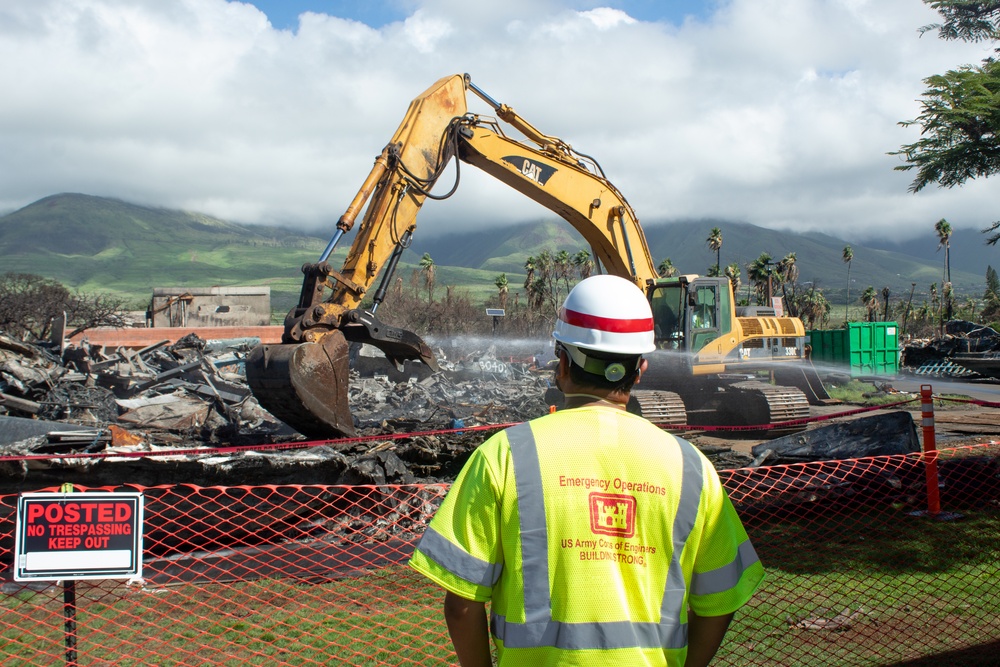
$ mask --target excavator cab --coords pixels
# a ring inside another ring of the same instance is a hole
[[[683,350],[685,333],[686,291],[685,286],[676,281],[667,284],[654,286],[649,293],[649,298],[654,319],[655,343],[658,349],[675,350]]]
[[[719,301],[718,286],[714,284],[700,285],[691,285],[688,295],[690,314],[691,335],[690,336],[692,351],[697,351],[719,336]]]
[[[654,318],[655,340],[658,348],[696,353],[703,349],[708,343],[729,331],[732,325],[730,309],[732,300],[730,292],[720,281],[729,282],[724,278],[705,278],[694,276],[678,276],[680,277],[657,280],[649,290],[648,294]]]

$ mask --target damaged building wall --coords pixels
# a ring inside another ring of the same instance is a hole
[[[268,326],[271,317],[270,286],[235,287],[179,288],[154,288],[148,317],[153,327]]]

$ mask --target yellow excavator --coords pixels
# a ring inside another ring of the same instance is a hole
[[[593,158],[578,152],[559,138],[543,134],[506,105],[498,103],[463,74],[442,78],[412,101],[403,120],[337,224],[336,231],[317,262],[303,265],[304,278],[298,305],[288,312],[281,344],[256,346],[245,362],[251,391],[263,407],[304,435],[321,438],[352,436],[355,432],[348,399],[350,342],[366,343],[378,347],[397,367],[407,360],[419,360],[438,370],[431,349],[414,333],[384,324],[375,316],[403,252],[409,247],[418,213],[426,198],[447,199],[460,184],[460,163],[472,164],[565,218],[589,242],[595,260],[605,272],[631,279],[648,294],[656,321],[658,350],[654,352],[632,408],[653,420],[671,424],[735,423],[764,424],[807,416],[809,400],[823,400],[822,387],[807,359],[804,326],[797,318],[778,317],[773,310],[738,315],[729,278],[688,276],[659,278],[635,212]],[[361,211],[365,211],[341,269],[335,270],[327,261],[339,242],[353,227]],[[456,158],[454,186],[445,194],[430,193],[452,159]],[[466,102],[469,90],[493,108],[496,117],[469,113]],[[524,136],[527,141],[506,136],[500,120]],[[368,309],[361,303],[379,279]]]

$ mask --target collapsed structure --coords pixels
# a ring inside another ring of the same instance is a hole
[[[977,377],[1000,378],[1000,333],[988,326],[962,320],[954,320],[946,323],[943,335],[933,339],[912,341],[902,350],[902,364],[918,375],[934,375],[969,378]]]
[[[537,341],[501,341],[505,354],[497,354],[497,340],[446,341],[435,350],[443,368],[434,374],[423,364],[407,362],[401,372],[376,351],[357,345],[351,351],[350,405],[358,438],[310,442],[260,406],[246,384],[243,359],[260,341],[254,337],[204,341],[193,333],[171,343],[166,339],[139,349],[90,345],[85,338],[75,343],[28,344],[0,333],[0,490],[17,491],[46,487],[68,481],[94,487],[129,482],[146,485],[182,482],[203,485],[294,483],[375,484],[450,480],[471,452],[495,428],[537,417],[550,409],[545,399],[551,376],[544,368],[544,344]],[[886,433],[881,433],[869,446],[871,427],[858,423],[863,433],[821,429],[759,445],[750,456],[723,446],[701,447],[718,469],[885,453]],[[893,453],[919,449],[909,413],[880,417],[898,438]],[[839,441],[835,454],[822,438]],[[894,421],[905,415],[908,425]],[[30,455],[31,461],[13,459]]]
[[[46,460],[0,462],[0,493],[70,481],[91,486],[127,481],[149,485],[161,483],[227,484],[274,483],[278,480],[301,483],[406,483],[450,477],[484,436],[474,431],[454,432],[454,426],[504,425],[543,414],[548,374],[533,370],[530,355],[521,361],[502,361],[489,349],[439,351],[445,370],[433,375],[400,376],[381,358],[374,362],[359,353],[355,372],[350,398],[360,439],[306,446],[304,438],[260,407],[246,386],[242,360],[258,339],[203,340],[192,333],[171,344],[165,341],[137,350],[120,347],[110,351],[92,345],[32,345],[0,333],[0,453],[7,456],[46,455]],[[147,452],[150,456],[123,458],[86,455]],[[219,452],[240,445],[260,445],[263,451]],[[400,438],[391,434],[449,431],[453,432]],[[156,456],[156,452],[186,451],[184,455]]]

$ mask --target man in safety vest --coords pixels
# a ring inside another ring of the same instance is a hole
[[[719,648],[735,611],[748,601],[764,575],[763,568],[712,465],[695,447],[625,410],[632,387],[648,364],[641,356],[655,349],[652,310],[640,289],[625,279],[601,274],[580,282],[567,296],[553,332],[559,359],[555,381],[566,397],[565,409],[498,432],[473,453],[426,530],[409,564],[445,589],[444,616],[461,666],[486,667],[492,664],[488,634],[492,633],[500,666],[707,665]],[[485,602],[491,602],[488,626]]]

